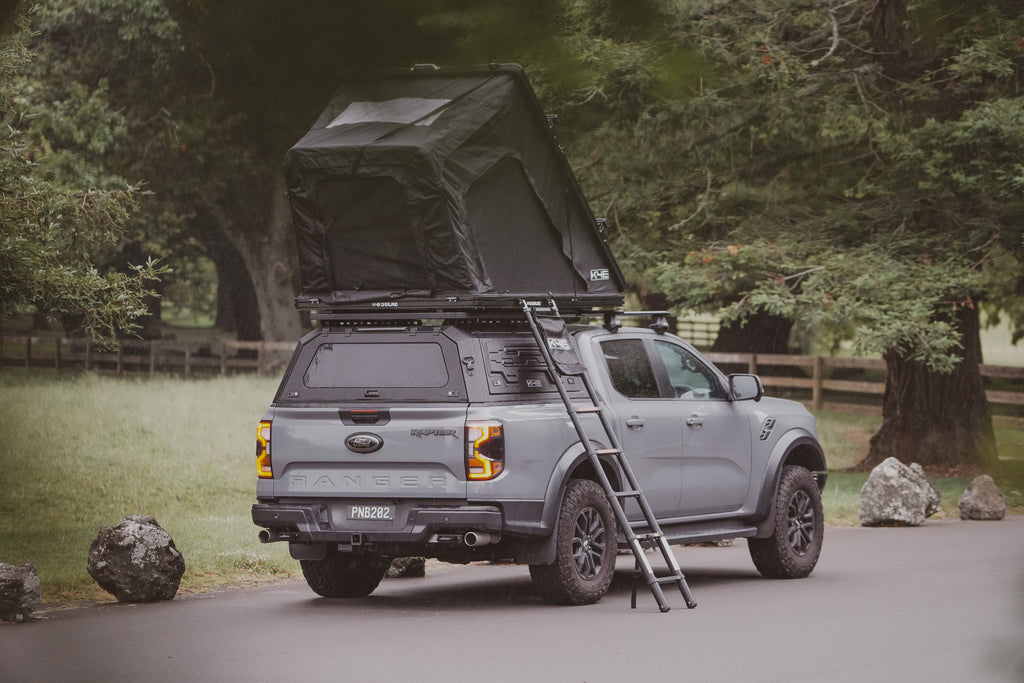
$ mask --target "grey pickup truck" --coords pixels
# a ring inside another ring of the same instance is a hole
[[[312,590],[327,597],[365,596],[377,586],[392,558],[419,555],[456,563],[497,559],[528,564],[540,595],[555,603],[586,603],[601,598],[611,580],[619,533],[594,469],[569,420],[532,335],[524,326],[474,320],[433,325],[323,325],[300,342],[270,409],[258,426],[258,499],[251,512],[263,542],[287,541]],[[808,576],[817,562],[824,532],[821,499],[825,465],[813,418],[800,403],[761,396],[760,384],[750,374],[727,377],[677,336],[641,328],[606,329],[597,325],[570,327],[581,360],[585,363],[631,466],[669,543],[696,543],[745,536],[756,568],[767,577],[792,578]],[[567,394],[585,398],[577,377],[564,377]],[[611,461],[603,466],[610,481],[623,480]],[[641,519],[634,502],[625,507],[630,519]]]
[[[298,306],[318,325],[299,342],[257,436],[258,483],[252,517],[264,542],[287,542],[313,591],[328,597],[365,596],[376,588],[392,558],[420,555],[457,563],[501,559],[527,564],[541,596],[554,603],[583,604],[600,600],[610,585],[617,546],[628,546],[640,562],[645,554],[632,527],[640,518],[669,561],[668,544],[746,537],[756,567],[767,576],[793,578],[810,574],[821,550],[823,523],[820,497],[826,466],[812,416],[798,403],[765,398],[754,375],[726,376],[661,324],[639,329],[615,324],[627,286],[609,248],[603,222],[596,220],[522,69],[511,63],[466,70],[421,65],[405,70],[347,76],[314,125],[284,156],[299,266]],[[544,300],[571,326],[562,338],[538,345],[529,301]],[[549,371],[548,355],[556,347],[575,352],[581,372]],[[576,403],[601,411],[577,417]],[[639,487],[643,494],[619,504]]]

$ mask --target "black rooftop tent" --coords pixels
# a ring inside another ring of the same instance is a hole
[[[347,78],[310,131],[286,153],[285,164],[300,266],[299,307],[346,309],[385,305],[401,308],[440,301],[476,309],[521,297],[553,297],[564,311],[621,306],[623,279],[527,80],[518,65],[499,65],[481,69],[453,71],[429,68]]]

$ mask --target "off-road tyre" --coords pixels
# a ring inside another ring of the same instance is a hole
[[[812,572],[817,562],[821,551],[824,527],[823,512],[820,491],[812,475],[806,468],[798,466],[784,466],[773,504],[774,532],[769,538],[748,538],[749,553],[757,570],[765,577],[783,579],[804,578]]]
[[[379,585],[390,563],[390,558],[385,558],[375,555],[363,555],[330,551],[323,560],[299,560],[306,583],[315,593],[328,598],[354,598],[367,596]]]
[[[555,531],[557,535],[555,563],[548,565],[530,565],[530,574],[537,591],[544,600],[555,604],[580,605],[596,603],[607,593],[614,574],[617,545],[617,529],[614,515],[606,495],[598,484],[589,480],[574,480],[569,482],[563,498]]]

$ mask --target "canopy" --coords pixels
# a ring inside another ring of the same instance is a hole
[[[285,164],[300,266],[300,293],[297,303],[342,308],[377,302],[446,301],[485,307],[495,300],[522,297],[554,297],[560,306],[621,305],[623,281],[617,265],[520,67],[503,65],[470,71],[452,71],[430,68],[347,78],[309,132],[286,153]]]

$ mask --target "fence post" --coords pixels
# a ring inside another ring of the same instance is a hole
[[[123,375],[122,368],[123,346],[118,342],[117,351],[116,374],[119,376]]]
[[[62,337],[55,337],[55,369],[59,371],[61,369]]]
[[[751,353],[750,358],[748,362],[748,372],[751,374],[757,374],[758,368],[757,353]]]
[[[85,347],[85,370],[88,371],[90,370],[91,353],[91,345],[90,341],[86,340]]]
[[[25,366],[26,368],[30,367],[31,363],[32,351],[32,339],[31,335],[26,337],[25,354]]]
[[[222,340],[221,342],[220,355],[220,372],[221,376],[226,376],[226,364],[227,346],[226,342]]]
[[[153,379],[155,375],[155,353],[156,345],[153,339],[148,341],[149,351],[149,375],[150,379]]]
[[[258,347],[257,370],[257,376],[263,376],[264,372],[264,361],[265,341],[260,339]]]
[[[814,359],[812,377],[812,406],[814,410],[820,410],[823,405],[823,380],[824,358],[817,355]]]
[[[184,372],[186,378],[190,378],[191,374],[191,346],[186,345],[185,349],[185,353]]]

